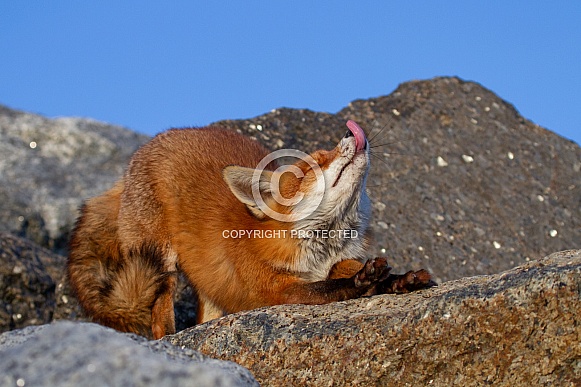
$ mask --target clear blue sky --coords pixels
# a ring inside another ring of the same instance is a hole
[[[353,100],[390,94],[402,81],[452,75],[479,82],[513,104],[527,118],[581,144],[581,1],[348,1],[121,1],[2,1],[0,8],[0,104],[49,116],[82,116],[122,125],[150,135],[172,126],[204,125],[220,119],[250,118],[280,107],[307,108],[318,111],[336,112]]]

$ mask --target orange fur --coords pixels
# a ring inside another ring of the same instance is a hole
[[[297,223],[278,221],[262,215],[235,192],[242,169],[232,169],[229,165],[253,169],[269,152],[255,141],[230,131],[213,128],[171,130],[158,135],[136,152],[123,179],[110,190],[86,203],[73,233],[68,268],[69,278],[82,306],[96,321],[123,331],[130,331],[156,338],[174,332],[173,298],[178,267],[184,273],[200,295],[199,323],[226,313],[285,303],[322,303],[360,296],[368,289],[367,282],[351,278],[363,269],[363,264],[354,260],[348,271],[328,279],[318,272],[348,258],[360,259],[365,242],[355,240],[352,245],[339,241],[332,252],[326,253],[326,246],[309,245],[310,241],[288,237]],[[349,225],[364,231],[367,227],[366,200],[364,182],[368,166],[368,155],[357,148],[353,138],[345,138],[333,151],[317,151],[312,155],[323,171],[339,169],[335,163],[349,151],[354,160],[358,157],[359,169],[335,171],[334,180],[344,182],[345,200],[339,195],[336,210],[330,203],[323,209],[330,213],[312,221],[331,227],[339,220],[354,218]],[[281,194],[290,198],[298,192],[309,193],[315,177],[306,163],[299,161],[296,165],[305,173],[302,179],[286,172],[281,178]],[[252,230],[284,233],[287,237],[271,238],[224,238],[224,230]],[[269,202],[279,213],[290,213],[296,209]],[[359,256],[344,256],[353,252]],[[269,165],[274,172],[276,165]]]
[[[333,279],[344,278],[348,278],[353,276],[363,268],[363,264],[360,261],[348,259],[340,262],[336,264],[332,267],[328,278]]]

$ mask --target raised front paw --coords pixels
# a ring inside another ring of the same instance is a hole
[[[389,275],[391,268],[387,263],[387,260],[384,258],[375,258],[367,261],[362,269],[358,273],[353,276],[356,287],[368,287],[371,285],[378,283],[387,279]]]
[[[417,271],[409,271],[402,275],[389,275],[385,281],[381,285],[380,293],[405,293],[413,291],[432,287],[438,285],[431,279],[431,275],[427,270],[422,269]]]

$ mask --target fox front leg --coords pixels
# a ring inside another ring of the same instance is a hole
[[[390,274],[383,280],[371,287],[365,295],[385,294],[396,293],[405,293],[432,287],[438,285],[432,280],[431,275],[428,271],[423,269],[416,271],[409,271],[402,275],[394,274]],[[365,265],[357,260],[350,259],[339,262],[333,266],[329,274],[329,279],[347,278],[358,272]]]
[[[280,303],[303,304],[322,304],[356,298],[366,294],[371,288],[385,280],[389,275],[390,268],[384,258],[378,258],[367,261],[365,264],[361,264],[359,270],[349,277],[345,278],[330,278],[326,280],[309,283],[301,282],[296,282],[285,288],[281,294],[282,298]]]

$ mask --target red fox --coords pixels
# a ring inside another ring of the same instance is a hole
[[[68,277],[82,307],[93,320],[121,331],[132,332],[156,339],[175,332],[173,303],[178,269],[185,274],[199,296],[198,322],[204,322],[228,313],[285,303],[321,304],[389,291],[412,290],[433,285],[429,273],[423,270],[393,277],[384,257],[365,261],[371,205],[365,187],[370,162],[368,141],[362,129],[354,121],[347,121],[349,131],[332,151],[320,150],[299,159],[295,164],[279,166],[271,153],[256,141],[230,130],[213,127],[169,130],[156,136],[134,154],[123,178],[107,192],[86,202],[72,234],[68,264]]]

